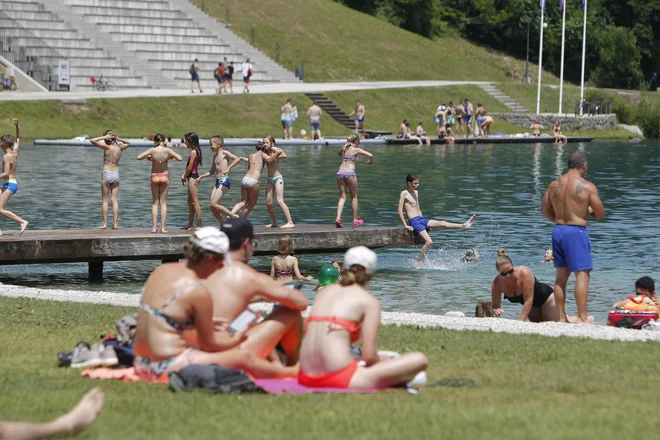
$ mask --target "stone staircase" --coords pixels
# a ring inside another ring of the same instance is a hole
[[[498,101],[506,106],[510,109],[515,113],[527,113],[528,111],[526,108],[513,99],[509,97],[491,84],[486,84],[484,85],[480,85],[481,88]]]
[[[306,96],[318,105],[322,109],[324,113],[332,117],[334,120],[343,125],[350,130],[355,130],[355,124],[354,120],[337,107],[335,103],[329,99],[322,93],[305,93]]]

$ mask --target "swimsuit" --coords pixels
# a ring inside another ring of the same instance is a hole
[[[113,184],[121,182],[120,181],[120,179],[119,172],[108,172],[102,171],[102,175],[109,184]]]
[[[555,225],[552,234],[552,246],[554,257],[554,264],[555,268],[561,268],[568,267],[570,272],[574,272],[593,269],[589,237],[587,228],[582,226],[568,225]]]
[[[18,190],[18,187],[16,179],[11,179],[10,177],[4,184],[1,191],[8,190],[13,194],[16,194]]]
[[[229,176],[222,176],[224,177],[216,178],[215,187],[216,188],[220,188],[218,187],[223,186],[227,188],[227,189],[231,189],[231,184]]]
[[[540,307],[544,305],[548,298],[552,295],[554,291],[552,287],[546,284],[539,282],[534,276],[533,307]],[[524,304],[524,297],[522,293],[514,296],[510,296],[504,295],[507,300],[514,303]]]
[[[485,118],[483,117],[477,117],[477,123],[480,125],[484,122]]]
[[[320,130],[320,120],[313,120],[311,121],[310,122],[310,130]]]
[[[283,184],[283,176],[279,175],[281,176],[269,177],[268,178],[268,183],[275,185],[279,179],[280,180],[281,180]]]
[[[260,183],[260,181],[251,177],[245,176],[242,180],[242,184],[241,182],[242,187],[248,188]]]
[[[293,272],[292,270],[281,270],[277,269],[276,272],[277,275],[280,276],[291,276]]]
[[[354,358],[347,366],[339,370],[330,373],[313,375],[307,374],[301,369],[298,375],[298,382],[304,386],[324,388],[348,388],[351,380],[355,372],[358,368],[358,361]],[[350,339],[352,343],[356,342],[360,337],[360,324],[356,322],[334,316],[320,316],[310,315],[306,322],[305,329],[310,322],[318,322],[325,321],[330,323],[330,330],[345,330],[349,332]]]
[[[346,181],[347,180],[351,177],[356,177],[356,173],[355,170],[339,170],[336,174],[336,175],[338,179]]]
[[[169,176],[168,172],[164,172],[166,173],[152,173],[151,176],[151,183],[154,184],[159,185],[168,184],[169,182]]]
[[[414,232],[417,234],[421,233],[423,231],[428,230],[428,226],[429,220],[428,220],[422,216],[416,216],[409,220],[409,224],[413,227]]]
[[[198,170],[199,159],[197,155],[193,162],[190,173],[188,176],[188,179],[196,179],[199,177]],[[190,158],[189,156],[187,163],[186,168],[190,162]]]

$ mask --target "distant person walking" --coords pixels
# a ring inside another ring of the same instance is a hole
[[[605,209],[594,184],[584,179],[587,169],[587,159],[584,153],[576,152],[570,155],[568,162],[568,171],[550,184],[542,200],[542,212],[545,217],[555,224],[552,235],[552,247],[556,272],[554,291],[560,322],[568,322],[565,310],[565,297],[566,285],[571,273],[575,273],[575,296],[578,314],[577,323],[591,323],[587,314],[588,293],[590,273],[593,268],[589,236],[587,230],[589,215],[596,219],[605,218]]]
[[[218,84],[216,88],[216,93],[218,94],[222,93],[223,90],[225,86],[224,84],[226,79],[224,74],[225,72],[225,68],[222,63],[218,63],[217,67],[214,71],[214,77],[217,81]]]
[[[0,175],[0,179],[7,179],[0,191],[0,215],[16,222],[20,225],[20,231],[19,235],[23,233],[28,226],[28,222],[5,208],[10,198],[18,192],[18,184],[16,179],[17,167],[18,151],[20,144],[20,131],[18,118],[13,118],[12,121],[15,126],[16,134],[15,138],[9,134],[3,135],[0,141],[2,150],[4,154],[2,162],[3,167]]]
[[[285,140],[292,139],[293,110],[292,101],[289,97],[286,102],[281,109],[281,122],[283,129],[284,134],[283,137]]]
[[[195,59],[191,65],[189,69],[189,72],[191,76],[191,93],[194,93],[194,85],[196,81],[200,93],[203,93],[203,89],[202,91],[201,87],[199,74],[200,68],[198,60],[199,59]]]
[[[364,119],[366,111],[365,107],[361,104],[360,100],[356,100],[355,110],[348,115],[350,116],[355,115],[355,132],[358,136],[361,130],[364,131]]]
[[[233,76],[235,68],[234,65],[233,61],[231,61],[225,70],[225,82],[224,84],[225,88],[225,92],[227,92],[227,85],[229,88],[229,93],[233,93]]]
[[[310,122],[310,137],[314,140],[318,139],[322,139],[320,127],[320,119],[323,113],[321,108],[314,102],[309,108],[307,112],[308,117]]]
[[[249,87],[250,79],[252,75],[252,65],[250,61],[250,58],[246,58],[246,60],[243,64],[242,69],[243,82],[244,81],[243,93],[249,93]]]

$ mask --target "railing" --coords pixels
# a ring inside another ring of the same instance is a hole
[[[59,60],[68,60],[63,55],[48,45],[38,37],[0,10],[0,54],[40,84],[49,90],[59,90],[58,65]]]
[[[304,81],[304,60],[300,55],[282,46],[276,38],[259,28],[248,20],[217,0],[191,0],[191,3],[195,4],[204,12],[209,14],[224,24],[234,32],[246,40],[254,47],[263,52],[270,57],[277,63],[295,72],[295,76]]]
[[[562,102],[562,112],[559,114],[559,101],[545,100],[540,100],[540,113],[562,115],[573,115],[578,116],[580,113],[580,103],[579,99],[567,99]],[[608,114],[612,113],[612,100],[596,100],[588,101],[584,100],[582,116],[590,116]],[[514,113],[515,104],[511,104],[512,108],[507,106],[495,98],[490,98],[489,101],[484,103],[488,112],[495,113]],[[514,100],[517,104],[525,109],[524,113],[532,114],[536,112],[537,100]]]

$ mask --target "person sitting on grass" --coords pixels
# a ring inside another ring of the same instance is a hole
[[[377,342],[381,318],[381,302],[365,289],[376,271],[377,257],[374,252],[363,246],[350,248],[345,254],[342,274],[339,283],[325,287],[316,297],[306,324],[300,354],[300,371],[298,375],[298,382],[307,387],[338,388],[385,388],[408,383],[420,372],[428,367],[428,358],[422,353],[409,353],[396,358],[380,359],[377,349]],[[353,358],[350,345],[360,339],[362,332],[362,359],[367,365],[359,366],[357,360]]]
[[[293,255],[294,249],[293,239],[287,235],[280,237],[278,245],[278,254],[272,258],[270,277],[282,283],[288,283],[293,281],[294,274],[298,280],[313,280],[312,276],[305,277],[300,273],[298,259]]]
[[[149,381],[168,383],[168,373],[176,372],[190,364],[219,364],[227,368],[239,369],[258,377],[296,376],[298,367],[286,367],[279,363],[272,363],[258,358],[249,350],[238,348],[247,338],[246,329],[232,333],[226,331],[228,322],[213,317],[213,298],[204,281],[217,271],[223,269],[228,260],[229,240],[226,234],[212,226],[196,230],[184,248],[185,261],[163,264],[152,273],[144,286],[139,308],[134,348],[135,359],[134,364],[136,374]],[[197,335],[196,348],[189,346],[184,338],[184,331],[194,329]]]

